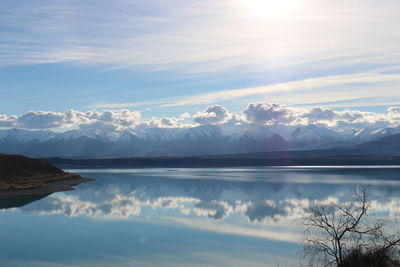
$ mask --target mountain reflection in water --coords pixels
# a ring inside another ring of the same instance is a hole
[[[191,247],[196,252],[203,251],[210,259],[212,252],[215,258],[206,264],[199,264],[201,256],[191,256],[186,259],[181,258],[182,251],[167,252],[171,258],[166,266],[176,266],[188,264],[195,266],[240,266],[245,263],[252,266],[276,266],[276,261],[292,266],[290,262],[296,257],[296,253],[301,247],[302,230],[298,222],[304,211],[313,201],[333,201],[340,203],[348,200],[351,190],[360,185],[367,185],[369,198],[373,199],[372,206],[379,216],[390,217],[397,217],[400,210],[400,174],[397,168],[242,168],[211,168],[209,169],[129,169],[68,170],[89,177],[96,178],[94,182],[78,185],[77,190],[53,194],[13,211],[43,218],[63,218],[78,222],[92,231],[98,227],[103,227],[97,241],[93,240],[93,236],[87,237],[90,242],[104,242],[108,239],[108,254],[111,246],[118,247],[120,254],[123,249],[108,236],[100,238],[104,231],[112,231],[114,223],[126,224],[125,228],[119,226],[123,232],[115,235],[121,237],[136,232],[142,234],[149,230],[159,233],[153,239],[162,237],[164,241],[157,241],[158,250],[165,250],[165,243],[168,238],[168,246],[182,245],[187,254]],[[158,266],[155,262],[155,248],[149,248],[138,256],[143,262],[137,266]],[[239,250],[246,250],[250,258],[243,262],[237,260]],[[143,244],[148,242],[152,233],[139,238]],[[171,228],[186,236],[185,241],[179,239]],[[204,236],[195,236],[196,231],[202,232]],[[97,247],[96,255],[102,251]],[[237,241],[227,241],[228,237]],[[125,266],[120,262],[116,266]],[[81,262],[81,266],[90,266]]]
[[[21,207],[33,202],[41,199],[44,198],[50,194],[34,194],[32,195],[26,195],[6,196],[0,197],[0,209],[6,209],[10,208]]]
[[[321,200],[334,199],[338,201],[345,200],[352,188],[361,185],[369,185],[370,199],[378,199],[373,203],[381,209],[387,209],[393,216],[398,202],[398,191],[400,184],[397,169],[381,170],[377,169],[367,170],[318,169],[314,170],[292,169],[184,169],[174,172],[161,169],[144,169],[142,170],[124,170],[120,172],[111,170],[80,170],[87,176],[95,177],[97,181],[79,186],[79,190],[57,194],[22,208],[26,211],[43,214],[52,214],[61,213],[71,216],[87,215],[96,218],[107,218],[122,219],[147,215],[158,216],[153,212],[149,212],[146,208],[153,210],[176,210],[183,216],[206,217],[212,220],[221,220],[238,212],[250,222],[261,223],[286,220],[300,216],[303,209],[309,205],[310,201],[317,199]]]

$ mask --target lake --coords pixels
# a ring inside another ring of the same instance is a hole
[[[93,169],[67,170],[97,180],[77,186],[77,190],[30,198],[0,199],[0,266],[36,266],[40,267],[93,266],[281,266],[295,266],[301,259],[301,241],[303,231],[299,221],[304,209],[314,200],[346,201],[353,188],[367,184],[367,192],[379,217],[398,217],[400,210],[400,166],[380,167],[326,167],[228,168],[166,169],[160,168],[138,169]]]

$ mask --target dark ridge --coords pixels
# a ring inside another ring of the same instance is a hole
[[[65,172],[54,166],[46,162],[39,159],[34,159],[19,155],[0,154],[0,193],[4,195],[6,191],[18,190],[20,194],[24,189],[36,189],[45,188],[46,193],[50,192],[54,189],[54,191],[61,191],[71,189],[70,186],[73,185],[88,181],[90,179],[83,178],[79,175]],[[45,193],[44,191],[38,191],[38,193]]]
[[[4,209],[21,207],[33,202],[41,199],[44,198],[50,194],[34,194],[32,195],[21,195],[2,197],[0,200],[0,209]]]
[[[140,157],[118,158],[71,159],[59,158],[48,158],[44,160],[50,163],[63,168],[128,168],[173,167],[232,167],[259,166],[332,166],[345,165],[349,166],[364,165],[400,165],[400,157],[388,155],[349,155],[345,154],[337,155],[319,155],[314,151],[314,155],[309,157],[307,152],[304,157],[294,153],[291,156],[290,153],[281,153],[273,155],[266,153],[262,153],[213,156],[185,157]]]
[[[42,175],[58,175],[65,173],[61,170],[41,160],[37,159],[30,158],[20,155],[16,155],[0,154],[0,180],[9,179],[13,179],[23,177],[36,177]]]

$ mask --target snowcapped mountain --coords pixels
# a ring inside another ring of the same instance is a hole
[[[365,139],[374,131],[378,129],[379,128],[373,127],[365,127],[367,128],[363,128],[355,132],[354,133],[354,138],[356,139],[360,139],[364,140]]]
[[[119,135],[114,141],[116,143],[128,143],[132,142],[138,138],[137,135],[129,131],[122,131]]]
[[[185,129],[180,136],[191,140],[195,140],[213,138],[220,138],[223,136],[222,131],[220,127],[216,125],[202,125],[202,126],[191,128]]]
[[[295,142],[320,142],[326,140],[333,140],[340,139],[340,135],[336,132],[332,130],[314,125],[306,125],[308,126],[303,126],[295,128],[295,130],[291,133],[290,137],[290,141]]]
[[[43,142],[55,137],[56,135],[55,133],[49,130],[43,130],[33,131],[21,129],[13,128],[11,129],[1,130],[0,133],[0,140],[6,140],[10,142],[10,141],[18,143],[27,143],[35,140],[39,142]]]
[[[146,129],[140,130],[135,132],[136,133],[137,137],[150,142],[153,141],[169,141],[175,139],[182,130],[181,129],[167,128],[148,128]]]
[[[112,141],[116,139],[120,136],[121,132],[110,132],[104,131],[97,129],[80,129],[78,130],[72,130],[61,133],[55,135],[54,140],[67,140],[76,139],[82,136],[88,137],[97,140],[101,141],[106,142]]]
[[[268,127],[264,126],[254,125],[255,126],[245,128],[241,134],[242,139],[243,138],[247,138],[259,140],[265,140],[270,138],[276,134],[276,133],[271,131]]]
[[[83,135],[84,134],[80,131],[76,130],[69,130],[71,131],[67,131],[63,133],[61,133],[59,134],[54,137],[54,141],[61,141],[65,140],[76,139]]]
[[[308,149],[313,148],[322,148],[335,146],[339,144],[340,142],[345,141],[344,136],[337,132],[333,130],[318,126],[314,125],[309,125],[305,126],[301,126],[294,129],[290,134],[289,141],[298,148]]]
[[[355,134],[355,138],[364,142],[369,141],[383,137],[399,134],[400,132],[400,126],[393,128],[382,128],[384,129],[374,127],[364,128],[359,131]]]
[[[316,125],[292,127],[274,126],[265,126],[246,124],[244,125],[206,125],[190,128],[152,128],[115,131],[108,132],[96,129],[84,129],[72,130],[61,133],[39,130],[35,131],[20,129],[12,129],[0,130],[0,153],[18,153],[30,156],[43,157],[59,156],[64,157],[88,157],[150,155],[196,155],[245,153],[290,150],[302,150],[350,146],[400,133],[400,127],[392,128],[367,128],[359,130],[349,130],[342,132]]]

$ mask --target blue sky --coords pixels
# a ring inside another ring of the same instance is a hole
[[[250,102],[280,103],[289,106],[324,106],[339,110],[348,108],[385,113],[388,107],[400,105],[400,4],[393,0],[374,1],[366,0],[329,1],[325,0],[264,0],[181,1],[177,0],[153,1],[6,1],[1,1],[0,26],[0,90],[2,94],[0,115],[20,115],[30,111],[45,111],[64,112],[70,109],[81,111],[112,109],[125,109],[142,112],[142,118],[176,116],[185,112],[193,113],[215,104],[221,104],[233,112],[239,112]]]

